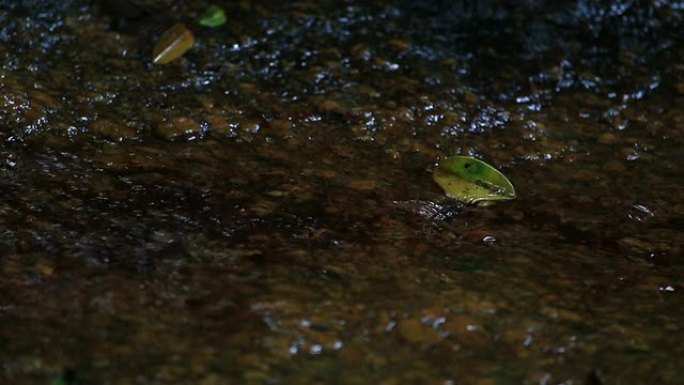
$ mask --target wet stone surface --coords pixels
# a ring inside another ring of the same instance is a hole
[[[147,13],[139,26],[92,2],[0,1],[0,242],[0,383],[53,384],[59,376],[85,384],[593,384],[678,384],[683,375],[684,301],[684,219],[682,157],[684,134],[684,45],[680,32],[684,16],[680,2],[485,2],[214,2],[225,9],[229,22],[216,29],[201,28],[196,20],[209,2],[140,1]],[[490,207],[467,207],[444,197],[430,175],[437,161],[453,154],[474,155],[499,168],[514,184],[519,198]],[[196,46],[179,60],[163,65],[151,64],[155,30],[181,21],[196,35]]]

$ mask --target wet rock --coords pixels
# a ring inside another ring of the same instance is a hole
[[[289,135],[292,128],[292,122],[286,119],[275,119],[269,122],[269,126],[273,131],[277,133],[281,136],[285,136]]]
[[[612,144],[619,143],[621,140],[619,136],[614,133],[610,132],[606,132],[601,134],[598,138],[599,143],[606,144]]]
[[[364,364],[369,366],[376,370],[384,370],[388,363],[387,357],[383,356],[371,351],[364,358]]]
[[[261,127],[261,123],[254,121],[245,121],[241,123],[241,128],[244,133],[248,135],[251,135],[256,134],[260,131]]]
[[[240,92],[246,94],[244,95],[252,96],[256,95],[259,93],[259,89],[256,84],[244,82],[239,84],[239,88]]]
[[[269,200],[261,199],[250,206],[250,210],[258,216],[265,216],[275,211],[279,207],[278,203]]]
[[[338,102],[332,99],[323,99],[316,102],[316,106],[318,110],[324,113],[334,113],[344,115],[349,111]]]
[[[18,10],[26,12],[42,12],[58,10],[61,11],[76,7],[80,4],[77,0],[67,0],[56,3],[48,0],[21,0],[19,1],[7,1],[2,3],[2,5],[7,7],[12,10]]]
[[[479,244],[483,244],[487,246],[493,245],[496,241],[495,235],[492,231],[486,230],[472,230],[474,231],[469,231],[463,234],[462,237],[463,239],[473,243]]]
[[[354,190],[363,191],[371,191],[380,188],[378,181],[370,179],[356,179],[358,180],[353,180],[347,183],[346,182],[346,187]]]
[[[604,171],[615,174],[616,173],[622,173],[626,171],[626,166],[622,163],[616,160],[612,160],[605,163],[604,163],[602,167]]]
[[[406,50],[411,46],[411,42],[405,39],[393,39],[389,41],[390,48],[391,46],[393,50],[401,52]]]
[[[655,248],[650,242],[634,237],[626,237],[619,240],[618,243],[629,250],[635,253],[641,254],[646,253]]]
[[[680,94],[684,95],[684,82],[680,82],[676,84],[675,88],[679,94]]]
[[[202,128],[200,124],[192,118],[180,116],[174,116],[166,118],[155,126],[154,129],[155,134],[162,138],[167,140],[186,139],[192,139],[202,135]]]
[[[463,99],[465,104],[473,106],[478,104],[479,102],[479,98],[476,94],[472,92],[466,91],[463,95]]]
[[[56,99],[52,96],[45,92],[37,90],[31,91],[30,97],[31,103],[36,105],[39,108],[44,108],[53,109],[57,107],[58,103]]]
[[[249,370],[243,373],[243,380],[245,384],[250,385],[259,385],[264,384],[269,382],[269,376],[267,372],[260,371],[254,370]]]
[[[436,330],[427,325],[425,325],[418,319],[413,318],[399,321],[396,331],[399,337],[410,343],[418,345],[429,344],[435,344],[441,341],[442,338]]]
[[[120,141],[126,139],[131,139],[137,137],[137,131],[133,128],[127,126],[123,124],[115,122],[106,118],[98,118],[91,124],[90,131],[95,135],[116,141]]]
[[[455,316],[447,317],[446,322],[444,324],[444,329],[449,332],[450,339],[454,340],[461,345],[465,346],[469,349],[482,349],[489,341],[480,324],[472,316],[466,315],[457,315]]]
[[[9,383],[20,383],[22,374],[45,379],[65,356],[95,356],[87,372],[94,380],[116,371],[121,383],[171,383],[190,379],[198,383],[374,383],[401,384],[582,383],[596,357],[643,383],[625,355],[602,353],[625,350],[633,336],[644,339],[652,349],[636,358],[657,370],[676,372],[681,354],[681,251],[682,205],[676,193],[680,185],[681,97],[667,81],[681,82],[678,43],[664,34],[648,34],[646,53],[627,48],[644,29],[606,39],[576,38],[592,31],[552,26],[553,12],[523,12],[508,25],[505,16],[538,1],[521,2],[481,15],[491,2],[402,2],[241,2],[231,5],[232,23],[202,36],[196,50],[179,64],[163,68],[149,64],[148,44],[107,30],[108,19],[93,13],[90,1],[73,2],[67,25],[48,1],[29,1],[37,6],[18,16],[0,12],[0,122],[5,149],[17,154],[3,163],[0,245],[2,250],[22,249],[21,256],[1,256],[2,285],[0,342],[10,342],[0,355]],[[426,172],[436,160],[455,153],[482,156],[506,167],[520,184],[521,199],[508,206],[471,210],[448,208],[398,209],[397,201],[431,202],[438,193]],[[78,307],[109,291],[114,312],[82,311]],[[164,1],[173,15],[189,20],[200,10],[186,2]],[[635,19],[634,9],[647,2],[630,2],[620,17],[607,16],[606,29]],[[559,339],[576,335],[583,351],[554,355]],[[525,349],[527,317],[541,322],[540,341]],[[537,311],[552,305],[587,317],[579,326],[575,316],[546,317]],[[603,45],[617,40],[630,60],[616,62]],[[647,221],[628,205],[644,201],[658,214]],[[126,266],[144,258],[154,260],[154,268],[132,273]],[[491,250],[480,246],[487,235],[507,240]],[[670,13],[668,2],[660,2],[648,21]],[[75,125],[87,127],[92,135],[64,136]],[[113,147],[93,138],[135,138]],[[457,261],[491,262],[456,271]],[[584,13],[611,11],[591,0]],[[169,140],[203,138],[197,143],[165,143],[150,136]],[[630,333],[612,334],[605,325],[621,325]],[[668,43],[660,55],[649,55],[660,40]],[[652,162],[626,162],[632,154],[643,160],[650,152]],[[214,354],[200,353],[206,344],[218,347]],[[404,11],[407,5],[426,8],[419,12]],[[301,327],[303,317],[318,326]],[[331,350],[343,338],[344,348]],[[191,233],[204,235],[193,243]]]
[[[208,374],[203,376],[200,376],[201,380],[199,380],[198,384],[201,385],[220,385],[225,384],[225,378],[217,374],[213,373],[212,374]]]
[[[572,322],[581,323],[584,319],[580,313],[571,310],[550,306],[541,309],[541,313],[553,320],[560,320],[568,322]]]
[[[228,133],[230,130],[230,126],[228,122],[223,115],[216,114],[211,114],[205,117],[207,123],[209,131],[224,134]]]

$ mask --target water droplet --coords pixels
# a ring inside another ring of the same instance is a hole
[[[323,347],[322,346],[318,344],[315,344],[310,347],[310,354],[317,355],[322,353],[323,349]]]
[[[497,239],[493,236],[490,235],[486,236],[482,239],[483,244],[487,246],[492,246],[495,244],[496,240]]]

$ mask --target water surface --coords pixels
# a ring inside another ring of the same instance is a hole
[[[676,384],[684,374],[683,283],[684,212],[681,165],[684,136],[684,53],[681,2],[605,3],[583,1],[567,4],[476,2],[219,2],[230,17],[227,25],[210,31],[194,21],[207,2],[141,2],[146,9],[158,9],[157,26],[182,20],[194,31],[198,44],[181,60],[159,67],[150,63],[153,37],[111,15],[98,4],[70,1],[48,6],[39,1],[0,2],[0,191],[0,378],[6,383],[49,384],[65,372],[84,384],[588,384]],[[515,185],[519,199],[489,207],[466,207],[445,198],[430,176],[436,162],[452,154],[474,155],[498,167]]]

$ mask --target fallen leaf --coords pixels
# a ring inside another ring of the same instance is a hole
[[[438,168],[433,171],[433,178],[442,188],[449,197],[471,204],[478,204],[485,205],[494,201],[509,200],[515,198],[515,191],[513,186],[507,178],[492,166],[478,159],[465,156],[453,156],[440,163]]]
[[[156,64],[166,64],[180,57],[188,51],[194,44],[194,36],[192,32],[185,27],[182,23],[178,23],[164,32],[154,47],[153,52],[153,62]]]
[[[213,5],[207,8],[207,10],[200,16],[199,23],[200,25],[213,28],[225,24],[227,19],[224,11],[221,7]]]

